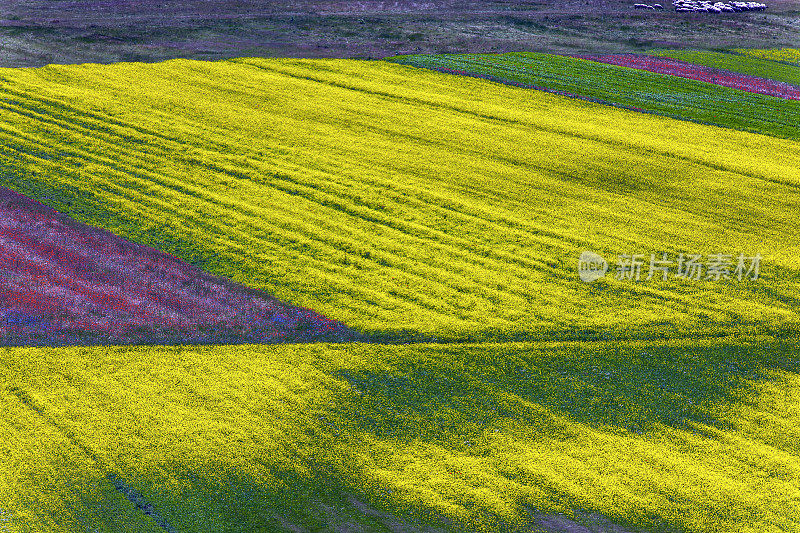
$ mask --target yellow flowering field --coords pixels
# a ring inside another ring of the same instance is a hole
[[[662,338],[743,332],[787,334],[797,329],[800,145],[796,142],[622,110],[544,93],[381,62],[344,60],[241,59],[217,62],[177,60],[156,64],[79,65],[0,70],[0,175],[3,183],[84,221],[176,255],[211,272],[260,289],[384,339],[504,341],[543,339]],[[680,254],[761,256],[761,275],[756,281],[647,278],[650,259],[665,254],[675,264]],[[583,250],[595,251],[612,263],[606,278],[589,285],[578,280],[578,257]],[[615,265],[620,254],[643,254],[642,279],[616,279]]]
[[[63,433],[48,420],[49,413],[37,412],[34,406],[25,403],[27,392],[15,386],[5,375],[0,390],[0,516],[0,532],[66,532],[85,531],[156,532],[161,530],[108,482],[103,471],[74,441],[72,435]]]
[[[737,53],[754,57],[776,61],[800,64],[800,49],[792,48],[783,48],[781,49],[734,49],[733,51]]]
[[[156,347],[0,348],[0,531],[166,531],[170,532],[427,531],[529,532],[553,515],[588,524],[596,514],[630,530],[703,533],[800,531],[800,384],[797,361],[800,207],[800,144],[794,141],[622,110],[559,96],[382,62],[342,60],[240,59],[217,62],[175,60],[157,64],[80,65],[0,70],[0,182],[78,219],[176,255],[196,265],[344,322],[389,343]],[[615,279],[618,254],[662,255],[761,254],[760,277],[752,280],[660,279]],[[593,250],[613,264],[604,279],[585,284],[578,278],[578,256]]]
[[[736,532],[798,531],[800,507],[800,385],[796,341],[728,337],[708,340],[389,345],[385,344],[163,347],[3,348],[0,365],[5,431],[13,424],[35,430],[47,452],[40,461],[27,458],[26,473],[30,480],[55,475],[60,492],[41,494],[29,509],[51,511],[81,503],[64,499],[64,476],[71,474],[71,484],[111,475],[139,494],[174,532],[334,530],[329,510],[335,507],[338,519],[374,531],[395,531],[375,516],[391,516],[422,531],[445,525],[452,531],[525,531],[541,517],[559,514],[579,520],[582,512],[598,513],[625,527],[651,531]],[[2,449],[0,481],[15,474],[13,458],[20,452],[7,442]],[[54,531],[35,521],[31,531]],[[8,490],[0,494],[0,504],[8,505]],[[366,505],[374,512],[354,519]]]

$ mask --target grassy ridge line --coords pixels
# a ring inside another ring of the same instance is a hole
[[[372,333],[460,340],[607,331],[630,334],[649,323],[643,334],[704,334],[714,327],[776,327],[794,316],[791,304],[795,290],[798,169],[791,162],[800,157],[798,143],[631,114],[556,97],[382,63],[348,61],[240,60],[217,63],[173,61],[157,65],[74,66],[3,72],[9,80],[0,96],[3,173],[8,184],[80,219],[182,257],[210,271],[259,288]],[[762,285],[732,286],[670,282],[658,285],[615,283],[591,287],[578,283],[574,264],[583,248],[607,254],[627,253],[637,251],[761,252],[767,264]],[[705,150],[684,142],[703,138]],[[630,300],[642,300],[643,307],[630,311]]]
[[[800,64],[784,64],[771,60],[767,57],[761,58],[748,54],[682,50],[653,50],[648,52],[648,55],[667,57],[690,63],[766,78],[794,85],[800,86]]]
[[[505,54],[455,54],[398,56],[386,59],[402,64],[440,69],[447,68],[477,76],[488,76],[494,79],[526,84],[642,110],[677,118],[799,140],[800,102],[750,93],[713,84],[672,76],[563,56],[533,53],[509,53]]]
[[[33,408],[23,403],[9,388],[7,376],[0,387],[0,411],[3,415],[0,425],[0,487],[0,532],[69,532],[80,531],[129,532],[162,532],[153,522],[138,510],[106,480],[101,469],[77,446],[50,424]]]
[[[2,349],[2,374],[29,392],[49,416],[58,418],[103,460],[125,473],[131,486],[146,497],[178,531],[276,531],[276,515],[312,530],[332,530],[331,518],[316,514],[315,493],[338,502],[351,493],[411,524],[452,522],[449,531],[525,531],[537,514],[589,509],[629,527],[697,533],[787,531],[797,526],[791,517],[799,511],[800,493],[794,481],[800,473],[797,363],[798,343],[742,337],[702,341],[583,343],[517,343],[446,346],[327,345],[226,347]]]

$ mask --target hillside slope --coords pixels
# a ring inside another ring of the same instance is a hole
[[[341,324],[309,311],[284,304],[266,294],[205,273],[172,256],[125,240],[106,231],[75,222],[51,209],[5,188],[0,188],[0,344],[35,344],[200,342],[264,342],[314,340],[352,340],[358,337]]]
[[[490,340],[715,335],[738,331],[795,332],[798,322],[800,202],[800,143],[642,114],[532,91],[391,64],[338,60],[245,60],[211,63],[178,60],[157,64],[88,65],[0,71],[0,169],[2,182],[78,219],[172,254],[208,271],[388,339]],[[718,279],[676,277],[647,279],[650,259],[666,253],[672,262],[695,253],[707,264],[713,254],[762,258],[758,279]],[[586,249],[600,254],[612,264],[605,278],[589,285],[578,278],[578,257]],[[616,267],[623,254],[643,254],[641,280],[629,279]]]

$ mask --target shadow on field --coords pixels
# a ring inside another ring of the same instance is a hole
[[[704,347],[679,347],[605,343],[561,346],[548,348],[512,347],[489,351],[477,346],[456,346],[438,347],[431,350],[390,351],[389,371],[381,372],[366,369],[342,371],[338,374],[353,386],[357,399],[342,399],[340,422],[374,434],[377,438],[416,439],[464,448],[465,436],[478,440],[485,430],[507,419],[552,431],[560,428],[555,416],[560,414],[580,423],[599,428],[644,432],[659,424],[679,428],[689,420],[713,426],[716,422],[707,412],[710,405],[737,401],[751,392],[749,381],[764,379],[767,369],[780,369],[793,372],[800,370],[800,361],[792,359],[792,350],[797,350],[797,342],[780,341],[767,345],[733,343]],[[546,407],[553,414],[530,408],[531,403]],[[551,437],[568,439],[570,435],[559,432]]]
[[[577,435],[574,421],[608,432],[646,432],[661,425],[679,428],[692,421],[719,426],[709,407],[735,403],[753,394],[753,382],[767,380],[770,370],[800,371],[800,361],[792,357],[800,347],[800,340],[729,339],[709,341],[495,345],[410,345],[338,344],[296,347],[268,347],[265,357],[253,357],[248,365],[308,364],[307,372],[321,375],[305,384],[290,375],[261,390],[250,380],[220,383],[215,395],[199,395],[205,381],[225,376],[225,361],[247,360],[232,352],[211,370],[186,372],[184,385],[153,376],[155,389],[179,387],[173,399],[174,413],[140,422],[143,442],[126,425],[82,429],[102,442],[102,435],[118,435],[122,455],[112,459],[105,453],[87,451],[101,469],[115,474],[114,487],[142,510],[152,507],[174,531],[263,532],[293,531],[424,532],[488,530],[509,533],[544,531],[627,531],[584,508],[578,514],[590,530],[564,518],[539,514],[530,501],[514,501],[514,510],[502,516],[491,502],[460,500],[459,492],[440,486],[409,500],[382,480],[379,470],[397,468],[412,493],[436,476],[436,457],[421,456],[429,443],[457,456],[467,456],[476,474],[490,470],[499,450],[487,437],[498,427],[526,440],[541,438],[545,448],[560,440],[580,447],[585,435]],[[257,396],[298,388],[300,395],[312,390],[319,400],[287,404],[285,413],[270,402],[221,400],[243,386]],[[47,414],[49,403],[31,398],[40,397],[42,384],[33,378],[30,395],[14,392],[31,410]],[[175,374],[201,352],[183,356],[175,348],[171,356],[163,359],[161,372]],[[76,419],[55,425],[84,452],[91,447],[76,441],[70,426],[98,424],[75,415]],[[253,415],[253,410],[262,413],[258,420],[266,428],[236,428],[236,418]],[[575,499],[544,486],[544,499],[570,506]],[[415,468],[383,464],[386,450],[394,450]],[[490,497],[498,488],[471,476],[466,482]],[[171,450],[169,442],[185,432],[198,442]],[[651,531],[673,531],[662,516],[651,516],[647,524],[658,524]],[[121,399],[120,409],[135,423],[138,411]],[[131,389],[133,403],[141,402],[149,389]],[[461,511],[451,513],[455,523],[440,512],[444,502]],[[99,368],[106,357],[98,355],[97,361],[79,374]],[[692,502],[700,513],[708,511],[702,501]],[[65,398],[70,398],[70,385],[62,385]],[[626,516],[634,525],[641,515]]]
[[[542,515],[520,501],[518,523],[508,524],[490,508],[463,503],[470,516],[465,524],[453,523],[433,509],[392,496],[388,486],[359,485],[361,454],[367,453],[366,467],[380,461],[378,450],[361,446],[364,436],[377,442],[434,444],[459,454],[492,460],[492,448],[486,444],[486,433],[515,423],[548,441],[581,438],[563,417],[606,431],[643,433],[660,425],[686,429],[688,420],[719,426],[709,413],[712,405],[738,402],[752,393],[752,382],[767,379],[769,370],[800,371],[800,361],[792,360],[799,342],[730,339],[699,347],[683,344],[606,343],[541,346],[379,346],[369,345],[331,346],[325,360],[370,355],[369,368],[327,371],[352,385],[324,408],[295,414],[313,446],[290,452],[288,463],[269,456],[253,461],[252,475],[235,468],[187,463],[169,465],[164,479],[149,479],[150,487],[183,487],[165,498],[165,516],[176,518],[174,525],[180,531],[198,531],[210,527],[216,531],[471,531],[469,524],[491,524],[492,530],[507,532],[560,531],[629,531],[588,510],[578,516],[594,530],[554,515]],[[673,531],[665,520],[654,516],[655,531]],[[551,494],[555,501],[571,501],[570,495]],[[318,360],[313,366],[324,369],[327,363]],[[243,453],[260,455],[257,448]]]
[[[800,309],[800,299],[797,288],[800,287],[800,271],[772,263],[768,265],[765,272],[760,272],[757,281],[743,283],[738,287],[748,295],[744,299],[753,301],[773,306],[783,304],[788,311]],[[743,320],[747,317],[739,317]]]
[[[445,533],[444,529],[426,525],[406,516],[400,517],[374,508],[355,495],[336,472],[311,462],[312,470],[301,474],[307,465],[297,465],[298,469],[276,467],[271,461],[266,460],[257,467],[266,467],[258,476],[230,468],[222,463],[211,463],[202,468],[194,463],[174,463],[162,472],[167,474],[162,480],[157,477],[139,480],[145,487],[143,499],[169,519],[171,525],[163,529],[179,531],[214,531],[220,533],[336,532],[369,533],[397,532],[416,533]],[[163,490],[165,486],[182,488]]]

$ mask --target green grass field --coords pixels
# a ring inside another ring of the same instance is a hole
[[[750,54],[736,54],[728,52],[715,52],[684,50],[655,50],[647,53],[653,55],[667,57],[691,63],[774,80],[800,86],[800,65],[788,64],[765,58],[758,57]]]
[[[800,144],[795,140],[632,111],[522,88],[385,62],[241,59],[222,62],[170,61],[158,64],[83,65],[0,71],[0,183],[90,223],[336,319],[388,343],[174,347],[0,348],[0,531],[351,532],[552,532],[541,520],[558,515],[595,528],[602,516],[628,531],[707,533],[800,532],[800,382],[797,357],[800,274]],[[578,278],[578,256],[591,249],[617,264],[617,254],[756,254],[763,256],[758,280],[659,280],[606,278],[589,285]],[[796,138],[797,127],[775,103],[776,124]],[[770,120],[744,107],[741,120]]]

